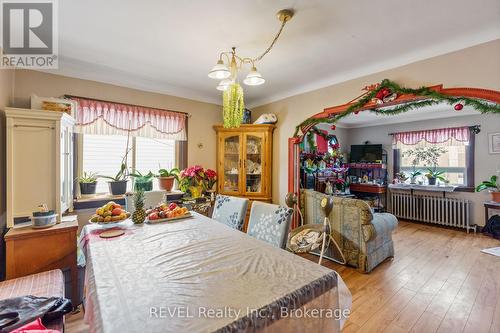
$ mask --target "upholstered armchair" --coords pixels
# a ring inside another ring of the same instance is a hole
[[[245,217],[249,200],[245,198],[234,197],[230,196],[221,195],[217,195],[216,197],[214,209],[212,214],[212,218],[217,221],[227,225],[232,228],[242,231]]]
[[[334,197],[334,207],[329,217],[332,227],[332,236],[338,244],[344,255],[348,265],[358,268],[359,271],[366,273],[371,271],[379,264],[386,259],[394,256],[394,247],[392,239],[392,232],[396,229],[398,223],[397,219],[394,215],[387,213],[372,213],[371,209],[367,203],[362,200]],[[301,206],[303,209],[304,223],[323,223],[324,215],[320,205],[321,200],[327,195],[311,190],[303,190],[301,193]]]

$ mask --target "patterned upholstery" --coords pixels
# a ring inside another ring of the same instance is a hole
[[[242,231],[248,203],[248,199],[228,196],[222,195],[217,195],[213,212],[212,218],[217,221],[227,225],[230,227]]]
[[[394,248],[392,238],[392,232],[397,227],[398,221],[394,215],[387,213],[373,213],[367,203],[361,200],[334,197],[334,207],[329,217],[332,224],[332,235],[345,255],[348,265],[358,268],[362,272],[368,273],[387,258],[394,256]],[[301,194],[301,205],[304,209],[304,223],[323,223],[324,216],[320,206],[321,199],[327,195],[311,190],[304,190]]]
[[[0,299],[4,299],[29,295],[44,297],[64,297],[64,280],[62,270],[52,270],[27,276],[0,282]],[[63,331],[63,319],[49,323],[48,328]]]
[[[285,248],[293,210],[289,208],[277,205],[254,201],[251,209],[247,233],[251,236],[277,247]]]

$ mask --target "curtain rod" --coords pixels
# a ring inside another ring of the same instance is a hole
[[[107,103],[120,104],[129,106],[136,107],[150,108],[163,111],[177,113],[186,115],[189,119],[192,115],[186,112],[176,111],[159,108],[147,106],[133,104],[120,102],[116,102],[112,101],[99,99],[95,98],[84,97],[80,96],[65,94],[64,97],[69,99],[74,98],[90,100]]]
[[[427,131],[440,130],[438,129],[429,129],[425,130],[421,130],[411,131],[400,132],[392,133],[388,133],[388,135],[394,135],[398,133],[409,133],[416,132]],[[467,126],[470,129],[475,131],[476,134],[479,133],[481,125],[470,125],[472,126]],[[461,128],[459,127],[451,127],[454,128]],[[467,127],[465,126],[463,126],[463,127]]]

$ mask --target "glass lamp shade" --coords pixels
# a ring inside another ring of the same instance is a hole
[[[233,82],[231,79],[223,79],[216,88],[217,90],[224,91],[228,89]]]
[[[208,78],[216,79],[220,80],[228,78],[231,74],[229,69],[228,68],[223,62],[224,61],[220,60],[217,63],[208,74]]]
[[[252,67],[252,68],[250,72],[243,81],[246,85],[254,86],[263,84],[265,81],[265,80],[259,72],[258,73],[255,67]]]

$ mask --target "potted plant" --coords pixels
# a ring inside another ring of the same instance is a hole
[[[141,172],[137,171],[134,173],[130,174],[130,176],[134,177],[134,187],[135,191],[152,191],[153,187],[153,178],[156,176],[150,171],[144,175]]]
[[[213,191],[213,188],[217,181],[217,174],[214,170],[210,169],[206,169],[204,173],[204,177],[205,176],[203,181],[204,189],[208,192]]]
[[[444,172],[442,171],[436,171],[436,169],[431,169],[429,168],[427,173],[425,175],[428,179],[428,184],[431,185],[436,185],[436,180],[438,179],[442,181],[445,181],[445,179],[443,176]]]
[[[192,198],[197,198],[201,197],[203,190],[203,182],[205,178],[205,170],[200,166],[192,166],[185,169],[180,172],[179,183],[179,187],[183,192],[190,193]]]
[[[113,195],[121,195],[126,193],[127,188],[128,176],[129,176],[128,172],[128,168],[127,164],[128,154],[133,148],[129,148],[130,138],[130,131],[127,137],[127,142],[125,152],[121,162],[120,169],[117,174],[113,177],[114,176],[100,176],[98,177],[110,179],[108,183],[110,193]]]
[[[110,181],[108,181],[109,190],[112,195],[121,195],[126,193],[128,178],[128,173],[127,166],[123,161],[117,174],[113,177],[114,176],[105,176],[103,175],[98,177],[103,178],[110,179]]]
[[[415,165],[414,168],[409,174],[410,176],[410,184],[416,184],[416,178],[422,174],[421,170],[415,168]]]
[[[168,192],[172,191],[173,186],[174,184],[174,180],[180,181],[179,180],[179,172],[180,172],[178,168],[174,168],[170,170],[161,168],[158,172],[159,174],[158,176],[160,189],[164,190]]]
[[[217,174],[214,170],[210,169],[206,169],[205,172],[205,176],[204,183],[203,181],[205,191],[210,194],[211,201],[215,200],[215,191],[213,188],[217,181]]]
[[[83,195],[95,194],[96,192],[97,179],[98,177],[97,173],[91,172],[88,173],[84,171],[83,176],[78,177],[78,180],[80,188],[80,193]]]
[[[489,190],[492,196],[492,200],[498,203],[500,203],[500,183],[497,176],[493,175],[488,181],[484,181],[476,187],[476,192],[480,192],[484,190]]]

